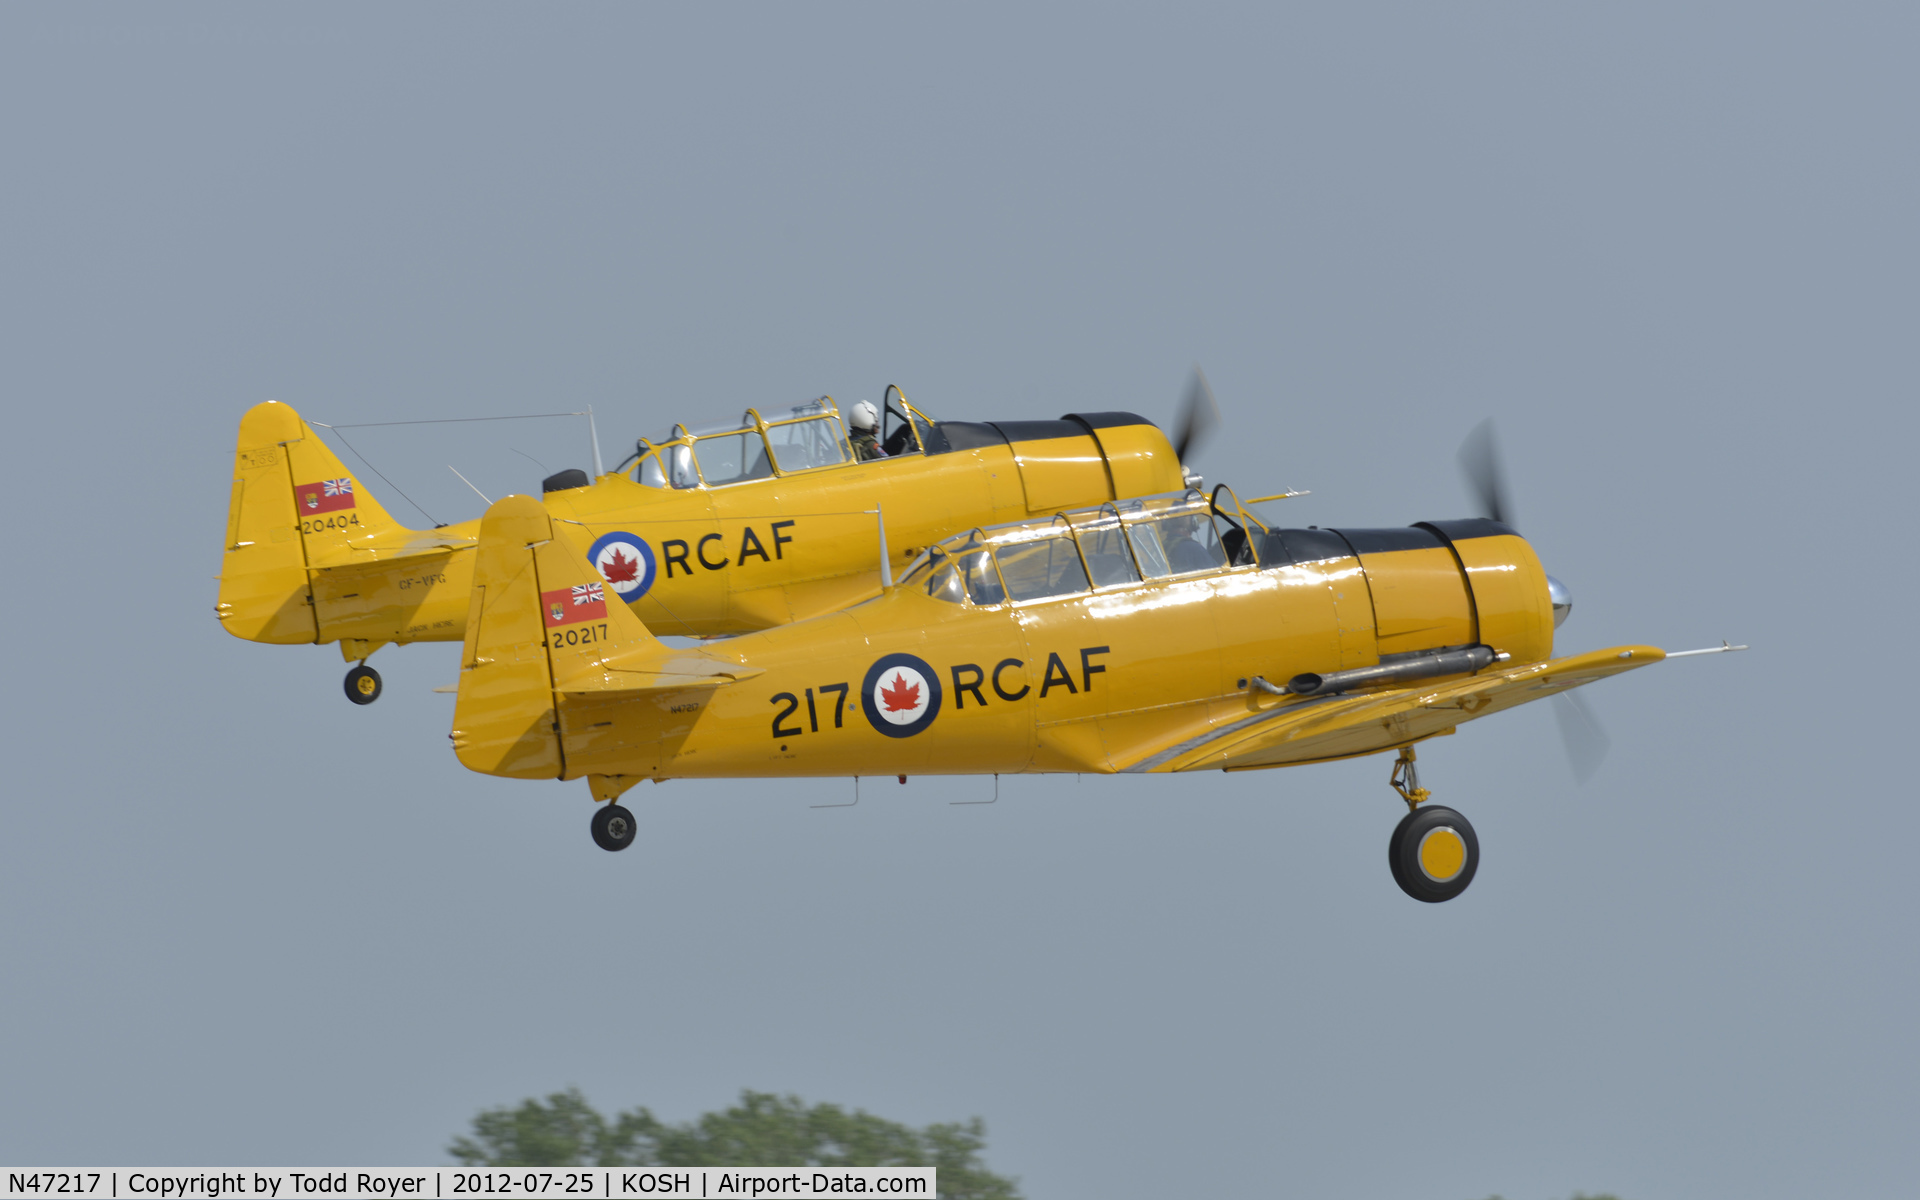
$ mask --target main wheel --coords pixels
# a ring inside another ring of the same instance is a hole
[[[1477,837],[1469,821],[1454,809],[1428,804],[1406,815],[1393,832],[1389,848],[1389,862],[1395,882],[1410,896],[1423,902],[1437,903],[1449,900],[1464,892],[1477,871],[1479,852]]]
[[[591,832],[595,844],[606,851],[619,851],[631,845],[635,839],[637,825],[630,811],[617,804],[609,804],[594,813],[591,823]]]
[[[381,677],[374,669],[362,663],[351,669],[345,676],[344,687],[347,696],[354,704],[363,705],[372,703],[380,696],[382,689]]]

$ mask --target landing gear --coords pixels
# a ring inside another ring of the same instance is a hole
[[[344,685],[345,692],[349,700],[358,705],[365,705],[373,702],[380,696],[382,689],[382,681],[378,672],[363,662],[350,670],[345,676]]]
[[[1464,892],[1478,869],[1479,849],[1476,835],[1470,823],[1457,811],[1440,805],[1421,806],[1431,794],[1419,785],[1412,747],[1402,747],[1389,784],[1408,804],[1410,810],[1392,833],[1389,848],[1389,865],[1395,881],[1408,896],[1427,903],[1445,902]]]
[[[631,812],[618,804],[609,804],[596,810],[591,820],[591,832],[594,843],[604,850],[611,851],[623,850],[633,843],[637,830],[637,825]]]

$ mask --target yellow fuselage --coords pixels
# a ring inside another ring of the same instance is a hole
[[[955,531],[1180,487],[1182,470],[1161,430],[1127,414],[1089,414],[1066,422],[924,423],[930,446],[883,459],[789,470],[774,465],[765,477],[714,487],[695,477],[681,487],[650,487],[618,473],[544,496],[545,509],[588,539],[622,532],[646,543],[654,577],[629,603],[653,632],[701,637],[760,630],[842,608],[877,592],[881,575],[880,517],[883,513],[888,563],[898,570],[934,541]],[[340,643],[347,658],[363,658],[383,644],[463,638],[480,521],[417,532],[395,522],[289,406],[269,403],[251,409],[240,424],[218,611],[225,628],[239,638],[272,643]],[[349,496],[316,491],[321,482],[345,480]]]
[[[1500,653],[1507,672],[1548,660],[1553,626],[1545,576],[1529,545],[1503,526],[1479,520],[1397,530],[1259,532],[1245,561],[1166,578],[1146,578],[1035,600],[982,604],[933,596],[916,579],[845,611],[679,653],[658,645],[616,604],[603,620],[575,621],[556,603],[557,625],[542,624],[539,603],[591,578],[562,526],[545,535],[536,517],[511,528],[502,522],[474,599],[480,627],[468,640],[453,740],[463,763],[475,770],[526,778],[595,778],[596,790],[612,795],[639,778],[1142,771],[1269,766],[1367,753],[1446,731],[1482,708],[1394,712],[1271,738],[1272,718],[1341,712],[1355,699],[1276,698],[1251,683],[1374,665],[1409,652],[1482,644]]]

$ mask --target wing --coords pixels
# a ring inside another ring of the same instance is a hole
[[[1412,685],[1352,696],[1279,699],[1267,707],[1140,758],[1128,771],[1145,772],[1265,768],[1375,753],[1453,730],[1458,724],[1662,660],[1666,654],[1656,647],[1620,646],[1426,686]]]

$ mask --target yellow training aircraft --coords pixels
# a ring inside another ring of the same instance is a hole
[[[1456,811],[1430,804],[1415,775],[1413,744],[1488,714],[1662,660],[1662,650],[1638,644],[1552,659],[1554,630],[1571,606],[1523,538],[1498,520],[1474,519],[1370,530],[1270,530],[1221,487],[1213,495],[1178,490],[974,530],[930,545],[893,588],[848,609],[692,649],[669,648],[652,636],[637,611],[616,602],[592,559],[595,531],[529,497],[507,497],[489,508],[479,528],[452,738],[459,761],[474,771],[523,779],[586,778],[597,801],[593,839],[609,851],[631,845],[637,826],[617,797],[642,779],[1057,772],[1115,773],[1261,769],[1398,750],[1392,783],[1411,808],[1391,838],[1392,873],[1406,893],[1429,903],[1457,896],[1474,877],[1479,852],[1472,826]]]
[[[1195,391],[1179,449],[1153,424],[1127,413],[1071,414],[1061,420],[972,423],[931,420],[889,386],[881,407],[885,457],[857,462],[831,398],[692,431],[680,425],[658,443],[641,439],[629,473],[560,472],[544,482],[546,512],[581,537],[601,583],[655,632],[702,637],[759,630],[834,611],[875,593],[890,573],[951,531],[1175,489],[1190,481],[1180,461],[1193,428]],[[289,405],[267,402],[252,408],[240,421],[217,611],[224,628],[239,638],[268,643],[338,643],[345,660],[359,663],[346,677],[348,698],[365,705],[379,696],[380,678],[365,659],[387,643],[460,640],[465,634],[480,520],[417,531],[398,524]]]

